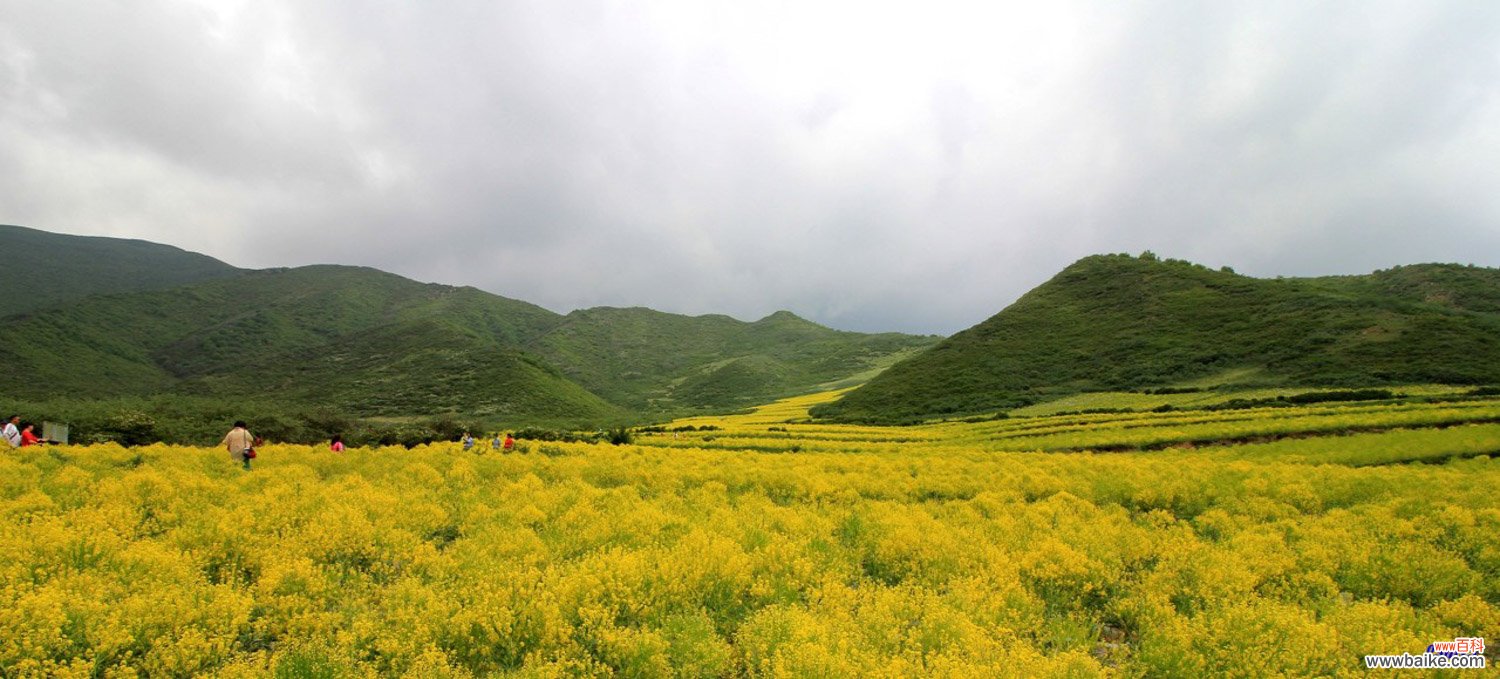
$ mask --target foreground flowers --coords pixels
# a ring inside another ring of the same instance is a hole
[[[1500,471],[1483,453],[1500,449],[1493,403],[1251,411],[1221,421],[1187,414],[1080,416],[890,428],[796,425],[811,398],[738,417],[683,421],[696,430],[638,436],[635,446],[547,444],[513,455],[463,453],[457,444],[330,453],[320,447],[268,446],[249,474],[225,462],[217,449],[103,446],[25,449],[0,458],[0,669],[6,676],[171,674],[292,675],[740,676],[1363,675],[1363,654],[1419,651],[1437,639],[1500,638],[1500,508],[1493,493]],[[1034,447],[1084,450],[1102,441],[1150,447],[1140,452],[1022,452]],[[1445,464],[1396,464],[1414,458]]]

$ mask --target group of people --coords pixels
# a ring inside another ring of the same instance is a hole
[[[255,448],[263,443],[263,439],[253,436],[244,421],[236,421],[221,443],[229,453],[231,460],[241,462],[244,469],[250,469],[251,462],[257,455]],[[498,432],[491,442],[491,449],[509,453],[515,449],[515,440],[510,433],[505,433],[503,440]],[[332,452],[342,453],[346,449],[341,435],[334,435],[330,442],[329,447]],[[476,443],[475,439],[467,430],[461,439],[465,452],[473,449]],[[15,417],[12,424],[6,424],[5,433],[8,440],[15,423],[19,421],[19,417]],[[14,443],[11,445],[31,445],[27,443]],[[31,431],[29,425],[25,431]],[[31,441],[36,442],[33,435]]]
[[[515,446],[515,441],[510,433],[505,433],[503,441],[500,434],[496,433],[490,443],[491,450],[497,450],[503,452],[510,452],[514,450]],[[469,432],[465,431],[462,437],[463,450],[468,451],[472,450],[477,442],[476,440]]]
[[[38,436],[35,430],[35,423],[28,422],[23,423],[19,415],[13,415],[5,424],[3,428],[3,438],[14,448],[42,444],[51,442]]]

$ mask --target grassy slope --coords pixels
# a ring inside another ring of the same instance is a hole
[[[418,283],[369,268],[318,266],[247,273],[241,277],[163,291],[94,297],[62,309],[24,315],[0,329],[0,359],[13,368],[0,377],[7,392],[33,398],[142,395],[165,391],[232,397],[266,397],[332,406],[363,414],[423,414],[459,410],[472,414],[615,416],[618,410],[514,347],[552,327],[560,317],[539,307],[470,289]]]
[[[620,411],[566,378],[536,357],[496,342],[492,338],[447,320],[405,321],[345,336],[320,347],[266,358],[242,371],[253,378],[257,392],[279,394],[296,401],[328,403],[355,414],[431,414],[444,411],[462,415],[512,421],[516,418],[611,419],[621,416]],[[223,392],[238,388],[239,376],[220,374],[199,381],[212,392]]]
[[[98,295],[57,308],[20,314],[0,328],[1,389],[14,398],[33,401],[173,394],[271,399],[336,408],[359,415],[399,415],[453,412],[501,418],[618,419],[623,412],[730,408],[809,390],[829,381],[844,379],[936,340],[897,334],[873,335],[835,331],[782,312],[750,324],[724,316],[689,317],[641,309],[593,309],[562,316],[533,305],[472,289],[420,283],[372,269],[340,266],[315,266],[286,270],[251,271],[229,278],[164,290]]]
[[[1243,386],[1309,385],[1348,386],[1417,383],[1479,383],[1500,380],[1500,271],[1448,265],[1412,265],[1365,276],[1262,280],[1181,262],[1111,255],[1080,260],[997,315],[892,368],[838,402],[818,409],[818,416],[858,420],[905,420],[953,414],[993,412],[1067,394],[1181,384],[1232,373],[1245,376]]]
[[[596,308],[570,313],[561,324],[529,346],[572,378],[607,399],[633,409],[721,408],[748,405],[815,388],[819,384],[860,373],[891,354],[931,345],[937,338],[892,334],[869,335],[832,330],[783,311],[749,324],[721,315],[688,317],[639,308]]]
[[[0,225],[0,252],[5,253],[5,265],[0,267],[0,289],[8,292],[0,298],[0,317],[54,306],[99,293],[158,289],[236,275],[240,270],[216,259],[165,245],[136,240],[56,234],[18,226]]]
[[[1164,406],[1171,406],[1175,409],[1195,409],[1214,406],[1235,400],[1275,399],[1301,394],[1344,391],[1348,390],[1290,386],[1232,389],[1163,394],[1135,392],[1090,392],[1075,394],[1023,407],[1009,412],[1009,416],[1036,417],[1072,412],[1107,410],[1126,411],[1147,411]],[[1400,397],[1424,397],[1461,395],[1472,390],[1470,386],[1438,385],[1399,385],[1390,389]]]

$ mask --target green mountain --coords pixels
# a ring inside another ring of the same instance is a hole
[[[1187,385],[1300,386],[1370,386],[1421,383],[1475,384],[1500,382],[1500,270],[1437,264],[1407,266],[1360,276],[1257,279],[1174,260],[1161,261],[1149,254],[1136,257],[1117,255],[1086,257],[993,317],[888,370],[836,402],[815,411],[817,416],[850,421],[904,421],[950,415],[990,413],[1073,393]]]
[[[703,408],[717,409],[751,405],[816,389],[820,385],[867,371],[893,354],[925,348],[939,339],[893,333],[866,334],[833,330],[781,311],[749,324],[723,315],[684,316],[640,308],[600,308],[571,312],[557,326],[527,346],[556,366],[566,375],[609,401],[634,410],[663,411]]]
[[[336,266],[316,266],[263,271],[166,290],[95,296],[57,308],[14,316],[0,330],[0,361],[11,368],[0,375],[0,390],[38,400],[92,396],[141,396],[162,393],[274,399],[331,406],[357,415],[428,415],[433,413],[559,415],[586,418],[618,416],[620,411],[517,347],[553,326],[559,316],[540,307],[471,289],[419,283],[372,269]]]
[[[160,278],[118,287],[108,295],[79,284],[63,292],[45,291],[58,305],[15,312],[0,327],[0,392],[13,402],[69,402],[94,399],[147,399],[168,395],[201,402],[225,401],[282,404],[293,412],[314,408],[354,417],[403,418],[441,415],[507,422],[544,421],[601,422],[743,406],[808,391],[838,380],[856,379],[938,339],[895,334],[871,335],[831,330],[782,311],[750,324],[720,315],[692,317],[641,309],[591,309],[561,315],[531,304],[468,288],[421,283],[369,268],[324,265],[287,269],[241,271],[173,287]],[[109,269],[118,251],[88,250],[95,239],[50,235],[34,247],[55,259],[65,249],[76,270]],[[12,298],[36,287],[11,280],[0,294]]]
[[[139,240],[65,235],[10,225],[0,225],[0,250],[6,262],[0,268],[0,291],[7,293],[0,297],[0,317],[22,312],[54,306],[94,294],[158,289],[237,275],[241,270],[213,258],[173,247]]]

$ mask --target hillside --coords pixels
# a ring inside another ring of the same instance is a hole
[[[749,324],[720,314],[691,317],[638,308],[595,308],[569,313],[560,324],[527,346],[560,368],[564,374],[608,400],[631,409],[661,411],[742,406],[812,390],[823,383],[861,373],[889,355],[932,345],[938,338],[895,334],[864,334],[828,329],[783,310]]]
[[[95,294],[159,289],[240,274],[241,270],[208,256],[141,240],[63,235],[13,225],[0,225],[0,252],[5,254],[5,265],[0,267],[0,291],[7,293],[0,297],[0,317],[54,306]]]
[[[331,265],[284,270],[270,270],[168,290],[92,297],[61,308],[17,316],[0,329],[0,360],[12,368],[0,376],[0,387],[10,394],[45,399],[153,394],[163,392],[233,397],[262,397],[332,406],[360,415],[428,414],[457,411],[469,415],[518,414],[599,417],[617,414],[618,410],[515,347],[553,326],[558,316],[540,307],[467,288],[423,284],[371,269]]]
[[[1500,271],[1453,265],[1413,265],[1361,276],[1257,279],[1178,261],[1110,254],[1082,259],[993,317],[884,372],[839,401],[816,410],[817,416],[843,420],[901,421],[960,414],[990,413],[1073,393],[1187,385],[1201,386],[1364,386],[1421,383],[1475,384],[1500,382]]]
[[[563,316],[534,305],[473,289],[421,283],[370,268],[324,265],[241,272],[172,287],[150,275],[108,293],[80,284],[61,291],[14,280],[0,288],[0,297],[65,299],[55,306],[15,312],[0,328],[0,392],[13,402],[61,402],[174,396],[281,404],[292,410],[320,408],[360,417],[454,416],[516,422],[532,420],[603,422],[681,412],[728,409],[815,389],[832,381],[854,379],[934,342],[938,338],[837,332],[782,311],[752,323],[717,315],[692,317],[641,309],[590,308]],[[74,270],[109,269],[116,250],[93,247],[95,239],[47,234],[32,246],[52,259],[67,259]]]

